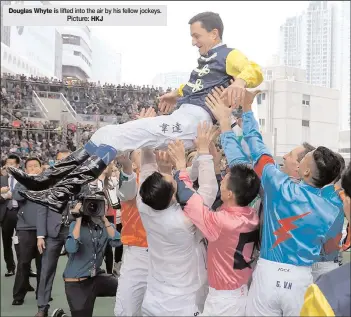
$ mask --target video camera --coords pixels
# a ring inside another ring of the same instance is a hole
[[[82,206],[78,215],[74,215],[72,212],[73,217],[78,217],[82,215],[92,217],[103,217],[105,214],[105,207],[106,205],[105,200],[105,196],[104,192],[100,191],[97,191],[95,187],[93,186],[89,186],[90,190],[89,194],[85,193],[80,194],[76,198],[75,203],[81,202]]]
[[[83,215],[93,217],[103,217],[105,214],[105,198],[104,196],[95,194],[96,195],[91,195],[83,197],[82,207],[82,211]]]

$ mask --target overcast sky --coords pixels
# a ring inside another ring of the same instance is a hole
[[[200,2],[188,1],[169,2],[165,1],[149,2],[86,1],[83,5],[167,5],[168,20],[166,27],[92,27],[93,33],[102,38],[114,49],[122,54],[122,82],[141,84],[152,83],[152,79],[159,73],[165,72],[180,71],[190,72],[197,65],[198,49],[192,46],[188,22],[191,17],[203,11],[212,11],[220,14],[224,24],[224,30],[223,41],[230,47],[239,49],[252,60],[263,66],[265,65],[272,55],[278,53],[279,45],[279,26],[285,22],[286,18],[298,14],[307,8],[309,1],[230,1],[226,2],[216,1],[204,1]],[[84,3],[75,1],[62,1],[58,3],[76,5]]]

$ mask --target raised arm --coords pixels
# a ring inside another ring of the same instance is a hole
[[[213,156],[208,154],[204,154],[199,156],[198,160],[199,164],[199,174],[198,179],[199,187],[197,191],[202,198],[204,202],[204,204],[210,208],[213,204],[215,202],[218,190],[218,185],[215,172],[213,161]]]
[[[193,223],[203,234],[209,241],[215,241],[219,237],[221,230],[221,223],[219,220],[220,215],[216,213],[210,211],[209,207],[204,204],[204,201],[200,194],[196,193],[192,188],[186,185],[187,184],[191,183],[189,176],[185,168],[181,171],[178,171],[175,175],[175,179],[177,183],[177,194],[179,203],[183,206],[184,213],[186,214]]]
[[[129,157],[129,154],[123,154],[117,158],[117,161],[122,165],[122,169],[120,173],[119,182],[119,189],[117,190],[117,194],[120,200],[123,201],[127,201],[131,200],[135,198],[137,194],[137,177],[132,168],[132,162]]]
[[[137,194],[137,188],[138,190],[137,181],[137,176],[134,172],[131,174],[125,174],[122,170],[120,174],[120,179],[119,181],[120,187],[118,191],[117,192],[119,199],[123,202],[131,200],[135,198]]]
[[[290,180],[289,176],[282,172],[280,170],[275,163],[272,155],[264,143],[258,125],[251,108],[252,103],[257,92],[253,93],[247,93],[243,109],[244,110],[243,117],[243,136],[249,148],[253,162],[255,171],[261,179],[261,183],[263,188],[268,196],[271,193],[282,190],[283,186],[287,190],[293,192],[296,184]]]
[[[221,97],[221,90],[217,87],[206,99],[206,104],[219,123],[221,134],[220,136],[221,144],[230,167],[236,164],[245,163],[249,164],[250,160],[243,150],[239,141],[236,135],[232,130],[231,123],[231,108],[225,105]]]
[[[262,136],[259,130],[258,124],[251,109],[247,111],[244,111],[243,116],[243,135],[246,142],[247,143],[253,160],[256,173],[261,177],[263,173],[263,170],[266,165],[271,165],[275,166],[274,160],[269,150],[264,143]]]
[[[254,117],[251,107],[253,100],[259,91],[255,91],[254,93],[248,92],[245,95],[243,103],[243,135],[249,149],[255,170],[261,179],[263,188],[265,187],[266,181],[271,184],[275,185],[271,188],[278,189],[280,184],[284,181],[288,182],[288,176],[282,173],[276,166],[272,156],[263,141],[261,134],[260,135],[258,124]],[[225,138],[227,143],[227,154],[228,161],[234,162],[234,164],[238,163],[247,162],[248,157],[243,150],[236,137],[232,134],[230,122],[229,120],[231,109],[225,106],[220,96],[221,90],[217,87],[206,99],[206,104],[220,124],[222,134],[226,134]]]
[[[250,159],[243,150],[241,145],[237,137],[234,132],[230,130],[231,131],[226,131],[222,133],[220,137],[221,143],[223,149],[229,166],[231,167],[236,164],[249,164],[251,163]]]
[[[158,165],[157,167],[156,157],[153,151],[154,150],[147,149],[143,149],[141,153],[141,159],[140,178],[140,184],[142,184],[145,180],[145,179],[156,171],[158,171]]]
[[[187,169],[189,176],[192,182],[196,181],[198,179],[199,167],[198,155],[196,154],[194,158],[193,157],[192,165],[189,167]]]

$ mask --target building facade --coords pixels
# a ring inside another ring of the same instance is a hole
[[[346,130],[343,130],[339,132],[339,153],[345,158],[346,158],[350,159],[351,149],[350,150],[351,145],[350,140],[350,129]]]
[[[333,87],[334,87],[340,90],[340,130],[350,130],[350,1],[337,1],[334,6],[333,11],[333,20],[334,22],[333,35]]]
[[[258,88],[263,92],[255,100],[253,105],[256,118],[259,122],[262,133],[267,144],[271,144],[271,151],[276,156],[282,156],[304,142],[308,142],[315,146],[323,145],[333,150],[337,151],[339,147],[338,141],[339,135],[338,117],[339,91],[334,89],[312,85],[306,82],[304,70],[288,67],[278,66],[263,69],[265,74],[270,73],[270,79],[264,81]]]
[[[287,19],[285,23],[280,27],[280,48],[279,53],[280,61],[283,65],[302,68],[306,70],[306,78],[307,82],[313,85],[337,89],[340,91],[339,116],[339,125],[340,129],[346,129],[350,128],[350,1],[310,1],[307,10],[300,15]]]
[[[329,5],[327,1],[310,1],[307,10],[300,15],[294,17],[288,18],[284,24],[280,28],[280,59],[283,65],[288,66],[306,69],[306,79],[310,84],[331,88],[332,86],[332,33],[332,16],[333,8]]]
[[[62,74],[63,78],[83,80],[89,80],[92,76],[92,57],[91,36],[91,32],[88,26],[65,26],[63,27],[59,27],[58,29],[61,35],[62,41]]]
[[[59,67],[55,67],[55,59],[60,60],[61,56],[61,50],[56,50],[60,45],[60,39],[57,43],[57,31],[55,27],[51,27],[19,26],[3,26],[1,19],[1,71],[6,72],[23,74],[27,76],[33,75],[36,76],[43,76],[60,78],[60,74]],[[38,6],[47,5],[42,1],[26,1],[25,5],[34,5]],[[11,4],[10,1],[1,1],[1,7],[5,4]],[[16,1],[17,4],[21,4],[21,1]]]

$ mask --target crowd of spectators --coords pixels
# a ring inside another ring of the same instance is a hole
[[[3,73],[1,79],[1,160],[12,151],[24,157],[29,155],[39,157],[42,161],[47,163],[54,158],[59,148],[66,148],[73,150],[82,145],[88,140],[97,127],[96,123],[88,125],[84,124],[69,124],[64,128],[61,121],[46,121],[43,117],[40,110],[33,101],[33,91],[41,98],[60,98],[60,93],[68,100],[74,110],[86,121],[105,121],[114,118],[108,122],[119,123],[124,123],[135,118],[136,114],[144,107],[157,107],[157,97],[165,92],[161,87],[104,84],[74,80],[61,81],[53,78],[18,75]]]

